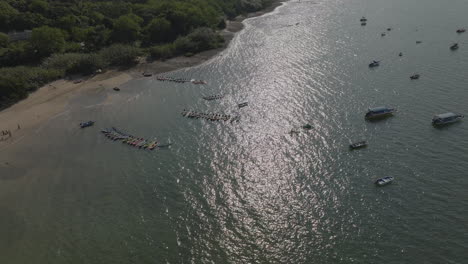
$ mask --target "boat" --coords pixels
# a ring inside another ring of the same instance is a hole
[[[387,31],[391,31],[393,29],[391,28],[387,28]]]
[[[393,113],[397,110],[393,108],[383,107],[375,107],[373,108],[369,108],[367,114],[366,112],[365,118],[369,120],[370,119],[374,119],[386,117],[393,115]]]
[[[456,32],[459,33],[464,33],[466,30],[463,28],[459,29],[458,28]]]
[[[197,80],[193,79],[190,81],[194,84],[206,84],[206,82],[202,80]]]
[[[120,91],[120,88],[118,87],[114,87],[113,90],[116,91]]]
[[[393,180],[394,182],[394,177],[389,176],[387,177],[381,178],[376,180],[375,183],[378,186],[384,186],[391,183]]]
[[[455,43],[449,47],[451,48],[449,49],[453,50],[457,50],[459,48],[458,43]]]
[[[359,20],[362,22],[366,22],[367,20],[364,16]]]
[[[420,75],[419,74],[415,74],[409,77],[411,78],[409,79],[414,80],[419,79]]]
[[[416,41],[416,44],[418,44],[422,43],[422,41]]]
[[[308,124],[306,124],[301,127],[304,129],[309,130],[313,128],[312,125]]]
[[[238,107],[241,108],[242,108],[248,105],[248,102],[246,102],[238,104]]]
[[[435,115],[432,119],[432,124],[436,126],[441,125],[449,124],[452,123],[457,122],[463,119],[464,117],[463,115],[459,114],[451,113],[453,112],[449,112],[447,113]]]
[[[355,150],[353,149],[358,149],[363,148],[367,146],[367,142],[365,141],[359,141],[361,142],[357,142],[349,145],[350,149]]]
[[[402,55],[403,57],[403,53],[401,52],[397,55],[401,57]]]
[[[386,36],[386,33],[381,33],[382,38],[383,37]]]
[[[366,26],[368,24],[365,22],[361,22],[361,26]]]
[[[374,61],[376,60],[372,61],[369,65],[370,68],[379,66],[380,65],[380,61]]]
[[[143,75],[145,77],[151,77],[152,75],[152,73],[144,72]]]
[[[93,126],[95,122],[93,121],[88,121],[86,122],[80,123],[80,127],[83,128]]]

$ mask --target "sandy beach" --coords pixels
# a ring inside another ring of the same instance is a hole
[[[72,99],[86,92],[94,91],[99,92],[117,87],[133,79],[142,78],[142,72],[148,72],[154,74],[169,72],[200,64],[214,57],[226,48],[236,33],[243,29],[243,22],[245,19],[263,15],[272,11],[282,4],[281,1],[274,1],[269,7],[261,11],[251,13],[245,16],[238,16],[234,21],[227,21],[226,28],[220,32],[225,40],[225,44],[220,48],[202,52],[190,57],[181,56],[162,61],[147,62],[142,58],[140,63],[134,67],[125,71],[110,70],[92,77],[84,77],[79,83],[75,83],[76,79],[61,79],[48,84],[31,93],[27,98],[0,112],[0,131],[11,131],[11,137],[0,134],[0,150],[4,150],[18,143],[23,137],[37,129],[48,120],[66,111],[69,103]]]

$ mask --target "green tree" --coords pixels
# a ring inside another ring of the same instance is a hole
[[[117,42],[128,43],[132,42],[138,39],[141,30],[140,26],[137,21],[136,22],[132,16],[125,15],[127,16],[122,16],[117,19],[114,23],[114,28],[112,34],[112,36],[113,40]]]
[[[156,43],[165,42],[173,39],[174,37],[172,31],[171,22],[164,18],[154,18],[148,25],[146,29],[149,39],[152,43]]]
[[[8,31],[10,25],[13,20],[19,13],[17,10],[4,1],[0,1],[0,30]]]
[[[37,28],[33,29],[32,34],[30,41],[31,45],[35,49],[37,54],[41,57],[49,56],[51,54],[56,52],[60,52],[63,50],[65,43],[65,36],[61,30],[59,29],[46,26],[44,26]]]
[[[0,32],[0,47],[7,47],[7,46],[9,42],[9,36],[6,34]]]
[[[40,0],[33,0],[29,6],[30,11],[38,13],[45,14],[48,10],[48,4],[46,1]]]

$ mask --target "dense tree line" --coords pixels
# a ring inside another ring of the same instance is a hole
[[[1,0],[0,5],[0,68],[0,108],[26,96],[28,92],[47,82],[68,74],[77,73],[89,74],[96,69],[131,64],[139,54],[149,53],[156,58],[166,58],[182,54],[189,55],[200,51],[217,47],[222,44],[222,39],[215,30],[225,27],[225,19],[230,19],[242,13],[260,10],[272,0],[90,0]],[[12,32],[20,32],[32,30],[30,37],[23,40],[14,40],[10,38]]]

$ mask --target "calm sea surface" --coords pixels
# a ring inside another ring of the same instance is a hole
[[[468,1],[408,0],[304,0],[288,2],[273,13],[245,21],[246,27],[221,55],[202,65],[169,74],[173,76],[208,80],[205,86],[159,82],[152,78],[139,79],[123,85],[117,99],[105,104],[104,95],[87,94],[73,102],[70,110],[56,117],[21,142],[20,150],[1,153],[2,161],[9,161],[12,165],[0,175],[0,264],[108,263],[468,263],[468,120],[440,129],[431,126],[432,115],[452,111],[468,115],[468,33],[457,35],[455,29],[468,25]],[[173,143],[172,148],[149,152],[108,140],[98,131],[111,125],[135,135]],[[187,119],[179,114],[184,108],[205,112],[240,114],[241,122],[233,124]],[[366,108],[381,105],[396,107],[399,111],[394,117],[378,122],[365,122]],[[374,187],[374,179],[394,175],[395,183],[382,188]],[[313,125],[312,130],[291,137],[287,132],[306,123]],[[348,143],[367,139],[369,148],[351,152]],[[79,130],[76,123],[90,119],[98,121],[94,127]],[[204,101],[201,96],[225,94],[222,100]],[[382,61],[380,67],[369,69],[367,65],[373,59]],[[460,49],[453,52],[448,49],[453,42],[460,43]],[[359,18],[368,17],[368,26],[360,26]],[[409,75],[420,73],[420,80],[410,81]],[[237,103],[249,101],[248,107],[237,109]]]

